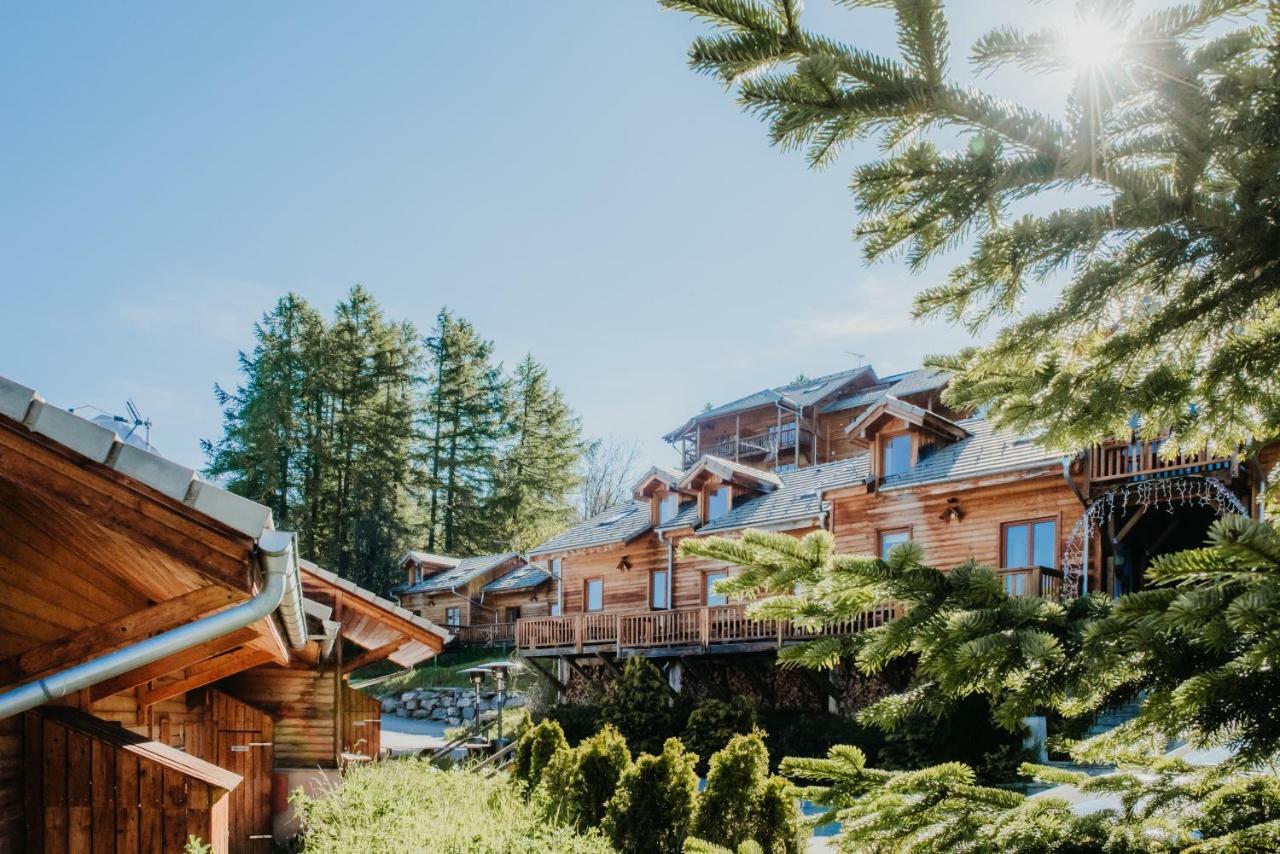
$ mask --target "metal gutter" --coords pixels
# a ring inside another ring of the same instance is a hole
[[[162,633],[137,643],[0,694],[0,719],[4,719],[83,689],[250,625],[280,609],[290,645],[297,649],[307,643],[293,533],[266,530],[258,541],[258,559],[263,575],[263,586],[257,594],[246,602]],[[299,622],[303,630],[297,635]]]

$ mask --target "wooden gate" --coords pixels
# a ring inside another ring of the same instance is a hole
[[[381,705],[377,699],[343,684],[343,710],[342,721],[343,739],[342,750],[344,754],[364,757],[377,760],[380,752]]]
[[[272,827],[271,794],[274,765],[274,723],[267,715],[217,690],[209,690],[206,695],[204,720],[200,725],[188,724],[187,751],[241,776],[244,780],[228,795],[228,849],[231,854],[270,854]]]

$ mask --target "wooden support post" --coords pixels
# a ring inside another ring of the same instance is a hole
[[[605,666],[617,677],[621,677],[622,671],[614,659],[613,661],[605,655],[601,655],[600,659]]]
[[[568,687],[563,683],[554,675],[546,669],[533,657],[524,657],[524,661],[529,665],[534,672],[548,681],[560,694],[568,694]]]
[[[341,767],[342,753],[342,742],[343,688],[345,687],[343,679],[343,631],[342,622],[344,614],[344,598],[342,589],[335,592],[334,620],[338,623],[333,659],[334,663],[333,732],[334,754],[335,767]]]
[[[699,617],[700,623],[699,628],[700,642],[704,651],[708,649],[710,642],[710,629],[709,606],[703,606],[700,610]]]
[[[586,616],[582,613],[577,613],[573,622],[574,630],[574,644],[576,653],[581,654],[583,650],[584,622]]]
[[[622,637],[622,631],[621,615],[615,612],[614,617],[615,651],[615,655],[620,657],[623,644]],[[668,580],[672,576],[668,573]]]

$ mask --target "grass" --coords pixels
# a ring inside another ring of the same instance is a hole
[[[395,693],[418,689],[437,687],[470,687],[469,678],[460,671],[482,664],[507,659],[510,654],[510,647],[463,647],[456,650],[449,650],[434,657],[403,676],[390,678],[372,689],[378,694]],[[531,674],[516,673],[516,691],[524,688],[535,678]],[[492,681],[488,680],[484,690],[492,690]]]
[[[613,850],[595,830],[584,835],[545,822],[524,798],[517,785],[503,775],[488,779],[465,771],[442,771],[417,758],[373,763],[349,768],[341,785],[314,799],[298,791],[292,797],[305,827],[298,850],[305,852],[358,852],[396,854],[425,850],[447,854],[506,854],[510,852],[560,852],[564,854],[606,854]]]

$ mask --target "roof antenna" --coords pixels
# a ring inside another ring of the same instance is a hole
[[[89,410],[99,413],[99,417],[92,419],[109,428],[112,424],[129,425],[126,433],[117,428],[111,427],[116,430],[122,441],[129,441],[134,435],[138,428],[144,428],[144,448],[152,450],[150,439],[153,423],[151,419],[143,417],[135,403],[131,398],[126,401],[127,417],[114,414],[94,405],[86,404],[68,408],[69,412],[76,413],[81,410]]]
[[[862,367],[866,360],[866,355],[864,354],[851,351],[843,351],[847,354],[856,357],[859,363],[854,367]]]

